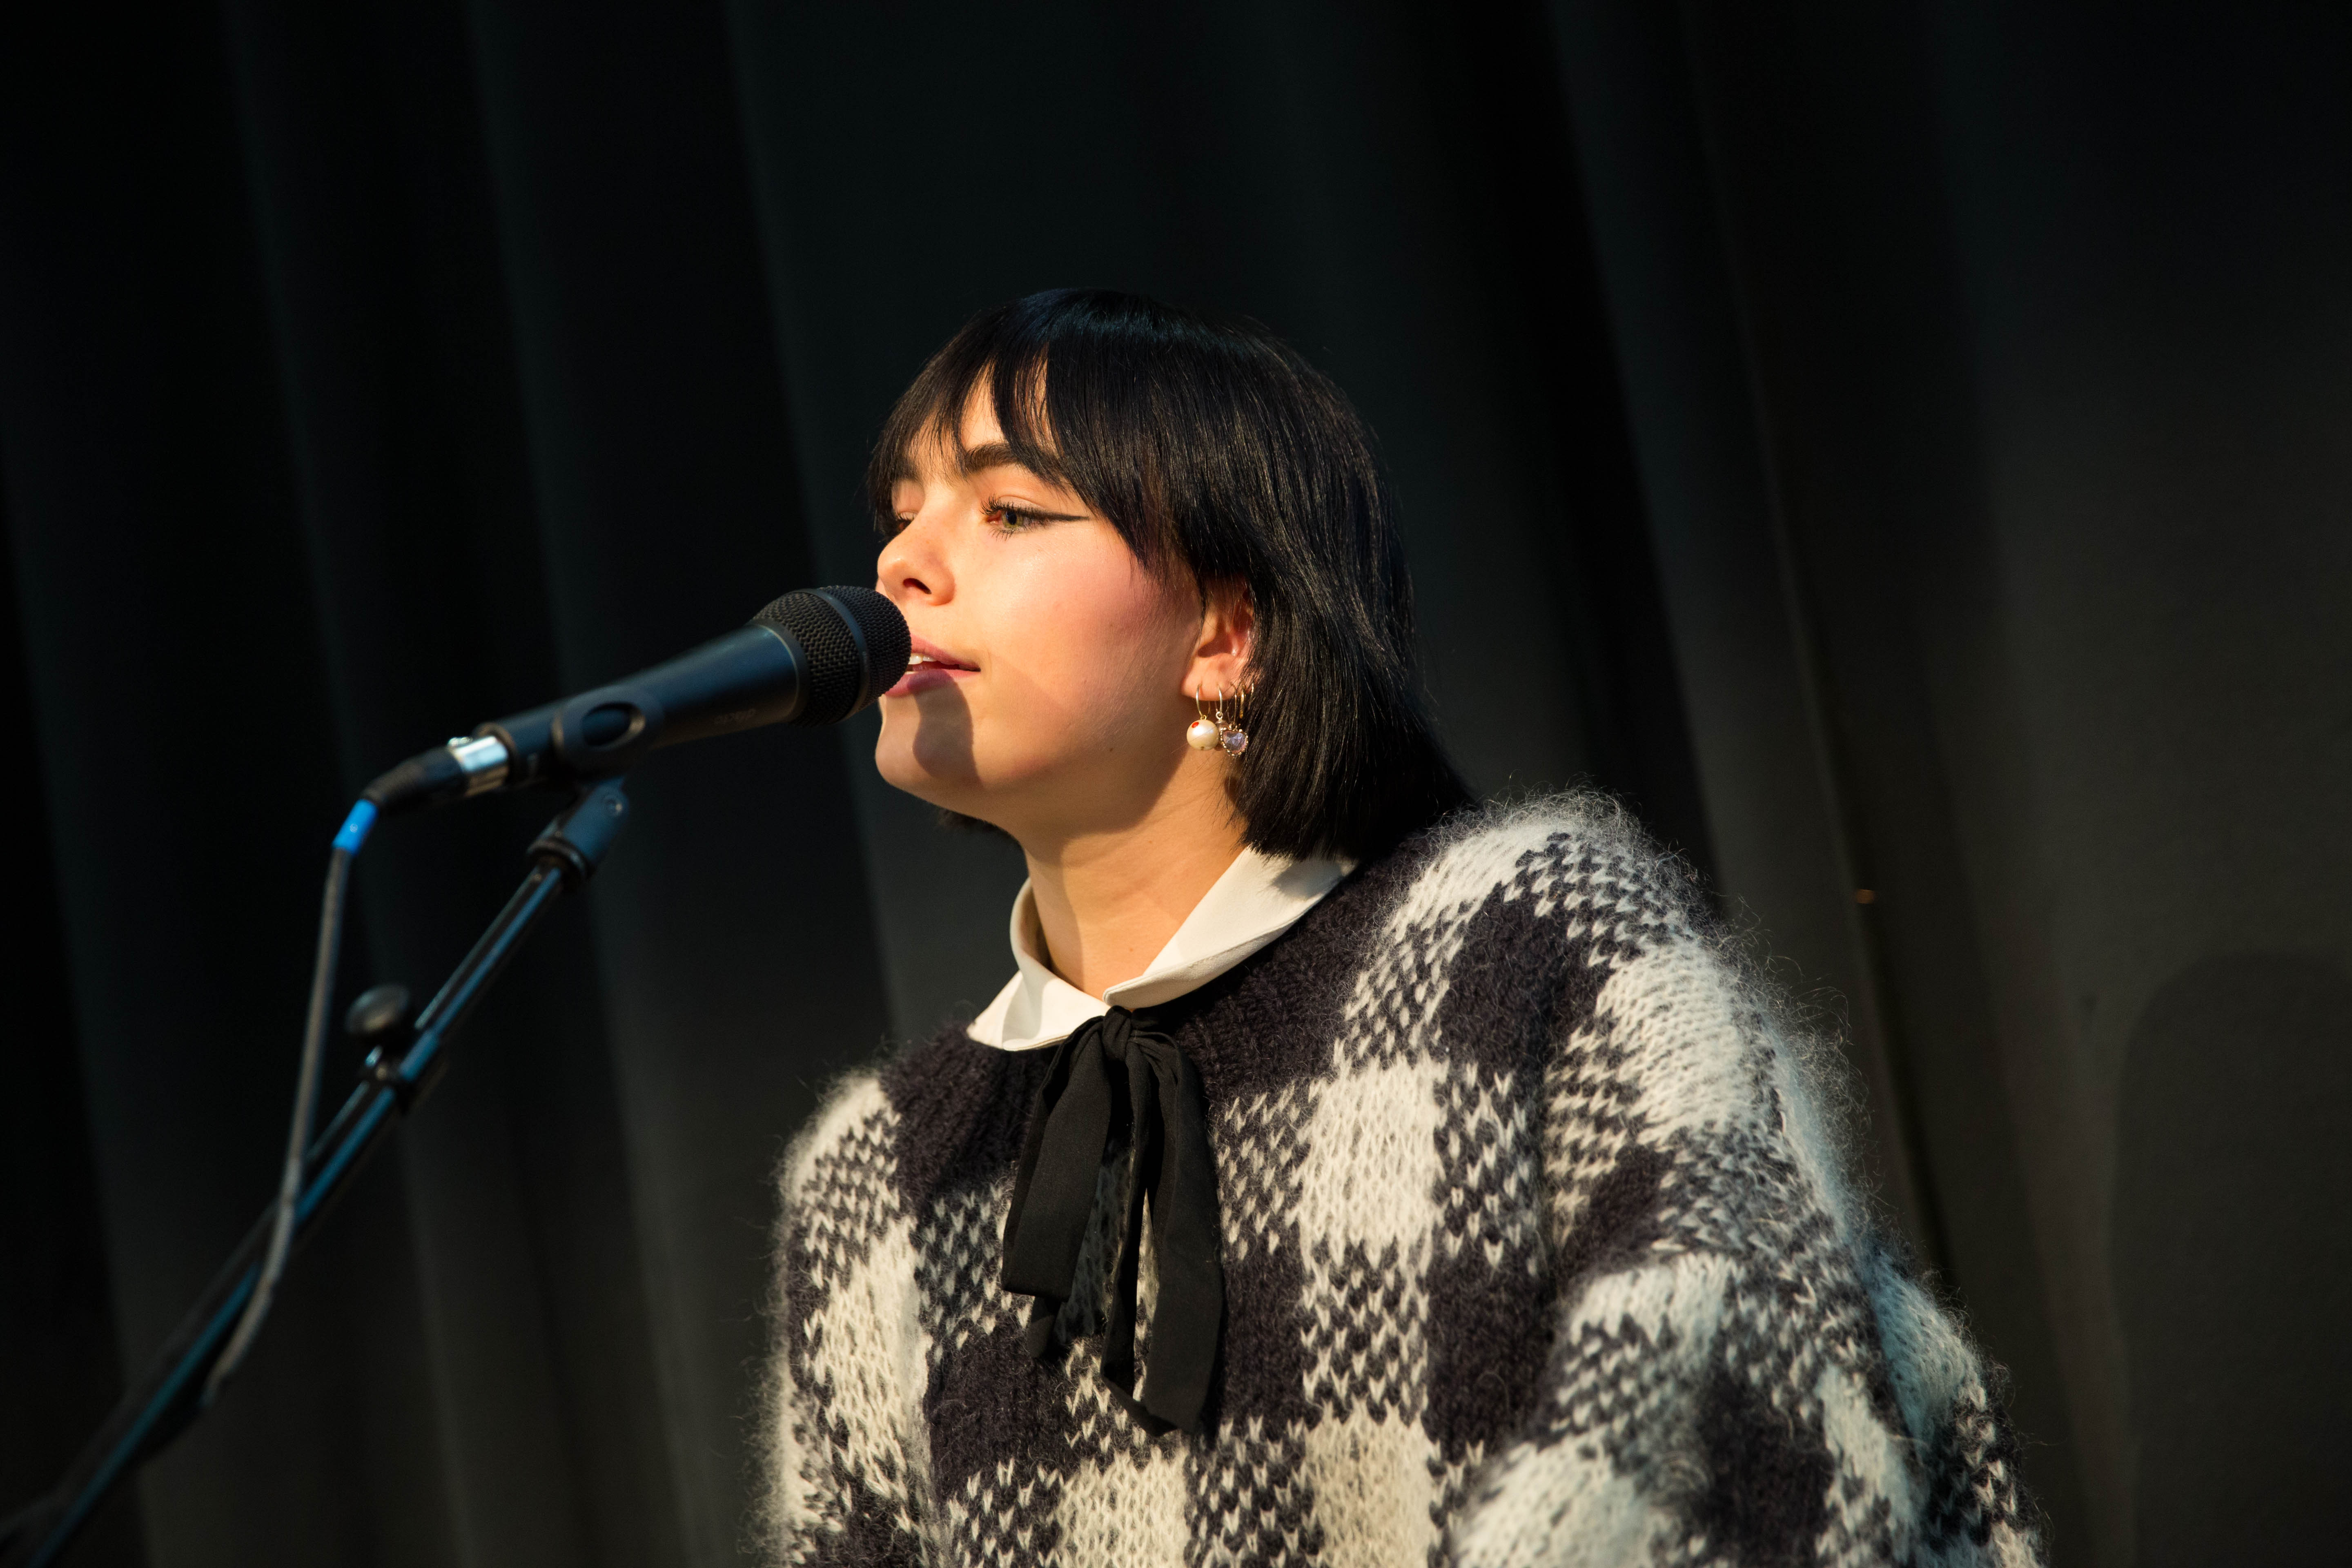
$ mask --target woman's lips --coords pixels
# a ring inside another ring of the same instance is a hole
[[[959,677],[975,675],[976,668],[919,637],[912,638],[908,669],[884,696],[907,696],[944,686],[951,686]]]
[[[908,670],[883,695],[893,697],[912,695],[926,690],[954,684],[957,678],[975,675],[977,671],[967,668],[932,664],[910,665]]]

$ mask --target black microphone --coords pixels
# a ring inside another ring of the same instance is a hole
[[[627,679],[499,721],[410,759],[372,782],[362,797],[384,815],[493,791],[578,784],[623,773],[657,748],[777,723],[831,725],[868,706],[900,678],[908,665],[911,637],[902,616],[886,596],[866,588],[838,586],[789,593],[768,605],[743,627]]]

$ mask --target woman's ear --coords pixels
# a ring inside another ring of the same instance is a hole
[[[1214,697],[1220,690],[1231,696],[1247,686],[1255,630],[1255,605],[1244,580],[1228,579],[1208,584],[1203,590],[1201,626],[1185,687],[1186,694]]]

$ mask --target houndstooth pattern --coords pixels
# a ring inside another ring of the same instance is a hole
[[[1100,1341],[1092,1338],[1071,1347],[1062,1402],[1066,1419],[1066,1440],[1070,1455],[1079,1466],[1101,1468],[1121,1464],[1139,1468],[1151,1463],[1156,1451],[1154,1437],[1126,1405],[1118,1399],[1099,1374]]]
[[[1424,1552],[1428,1568],[1444,1568],[1446,1557],[1444,1535],[1446,1524],[1460,1512],[1470,1494],[1473,1482],[1486,1458],[1486,1445],[1473,1442],[1462,1457],[1449,1460],[1433,1453],[1427,1463],[1433,1493],[1429,1510],[1433,1538]]]
[[[1050,1560],[1060,1542],[1061,1531],[1055,1516],[1063,1488],[1059,1474],[1005,1459],[985,1474],[975,1473],[944,1500],[947,1554],[955,1562],[1001,1568]]]
[[[1544,1090],[1548,1143],[1545,1163],[1550,1178],[1547,1234],[1554,1246],[1562,1246],[1580,1220],[1597,1186],[1616,1169],[1643,1124],[1636,1104],[1641,1091],[1640,1074],[1632,1052],[1622,1042],[1615,1017],[1601,1014],[1574,1032],[1547,1072]]]
[[[1726,1332],[1737,1343],[1739,1367],[1799,1420],[1819,1420],[1822,1415],[1817,1387],[1826,1368],[1834,1366],[1884,1387],[1883,1358],[1873,1333],[1869,1303],[1826,1215],[1807,1203],[1796,1173],[1748,1139],[1735,1137],[1695,1152],[1677,1140],[1678,1161],[1662,1186],[1664,1236],[1654,1245],[1662,1257],[1677,1251],[1738,1258],[1743,1266],[1727,1298]],[[1895,1416],[1889,1388],[1882,1418]]]
[[[866,1262],[876,1241],[900,1217],[893,1175],[894,1161],[890,1145],[896,1117],[887,1107],[880,1107],[857,1119],[838,1140],[816,1153],[802,1200],[807,1218],[810,1265],[818,1289],[828,1289],[846,1279],[855,1268]]]
[[[1654,1334],[1629,1316],[1615,1325],[1580,1324],[1564,1347],[1550,1399],[1552,1420],[1545,1440],[1580,1443],[1587,1457],[1599,1450],[1629,1468],[1643,1461],[1639,1445],[1644,1436],[1660,1427],[1659,1415],[1677,1394],[1680,1372],[1676,1363],[1677,1336],[1671,1327]]]
[[[799,1194],[798,1223],[787,1240],[788,1293],[807,1304],[790,1317],[777,1359],[780,1382],[803,1395],[774,1411],[771,1436],[780,1494],[793,1499],[807,1525],[783,1542],[785,1562],[825,1562],[829,1546],[852,1531],[871,1527],[909,1540],[921,1529],[924,1510],[921,1467],[893,1415],[908,1392],[897,1375],[906,1360],[905,1346],[873,1334],[856,1299],[858,1281],[874,1274],[877,1253],[906,1249],[896,1175],[897,1113],[869,1083],[842,1096],[795,1152],[789,1178]]]
[[[1201,1071],[1217,1175],[1227,1290],[1220,1377],[1202,1434],[1151,1433],[1099,1377],[1103,1268],[1118,1245],[1126,1162],[1107,1163],[1060,1352],[1041,1363],[1021,1350],[1027,1303],[998,1284],[1011,1149],[1035,1083],[1034,1066],[949,1035],[844,1090],[787,1163],[767,1512],[775,1555],[788,1562],[1157,1565],[1546,1562],[2031,1564],[2039,1552],[2010,1433],[1973,1348],[1884,1247],[1821,1133],[1810,1080],[1768,994],[1726,955],[1685,879],[1607,806],[1575,798],[1462,821],[1365,869],[1171,1030]],[[1155,1274],[1145,1245],[1139,1349],[1148,1384]]]
[[[1965,1389],[1953,1416],[1937,1442],[1937,1486],[1927,1505],[1927,1535],[1951,1542],[1979,1541],[1998,1535],[2007,1522],[2020,1516],[2026,1507],[2021,1483],[2016,1472],[2017,1439],[1998,1416],[1982,1384],[1973,1381]]]
[[[1251,1095],[1228,1108],[1219,1121],[1213,1140],[1226,1249],[1236,1263],[1279,1250],[1287,1241],[1295,1250],[1297,1235],[1296,1202],[1300,1174],[1307,1159],[1303,1135],[1315,1120],[1316,1098],[1312,1084],[1290,1082],[1273,1091]]]
[[[1376,1258],[1359,1241],[1334,1251],[1328,1240],[1313,1243],[1305,1296],[1306,1395],[1314,1406],[1340,1417],[1360,1410],[1379,1420],[1418,1421],[1423,1406],[1426,1306],[1419,1251],[1402,1254],[1393,1241]]]
[[[1539,1272],[1545,1264],[1538,1244],[1539,1169],[1533,1108],[1518,1091],[1514,1073],[1495,1073],[1477,1064],[1456,1064],[1436,1083],[1437,1138],[1440,1176],[1434,1195],[1441,1210],[1436,1243],[1450,1254],[1473,1246],[1498,1270],[1510,1257],[1529,1271]]]
[[[998,1183],[984,1188],[965,1189],[936,1199],[915,1237],[916,1285],[933,1364],[1023,1318],[1028,1299],[1005,1290],[999,1280],[1002,1234],[1010,1194],[1009,1184]]]
[[[1184,1562],[1187,1568],[1303,1568],[1320,1558],[1325,1534],[1314,1517],[1312,1492],[1304,1479],[1305,1434],[1284,1426],[1269,1430],[1263,1418],[1254,1416],[1192,1455],[1189,1490],[1196,1500]]]

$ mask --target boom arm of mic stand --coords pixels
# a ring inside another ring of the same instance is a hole
[[[629,805],[618,780],[607,780],[583,791],[531,845],[532,870],[415,1021],[412,1040],[395,1060],[373,1055],[364,1079],[308,1150],[296,1223],[296,1245],[305,1239],[397,1121],[437,1080],[447,1061],[446,1047],[534,928],[564,893],[583,884],[604,859],[627,820]],[[70,1543],[113,1487],[202,1415],[205,1380],[251,1297],[274,1216],[267,1210],[169,1339],[144,1377],[123,1396],[53,1492],[0,1526],[0,1568],[47,1568]]]

